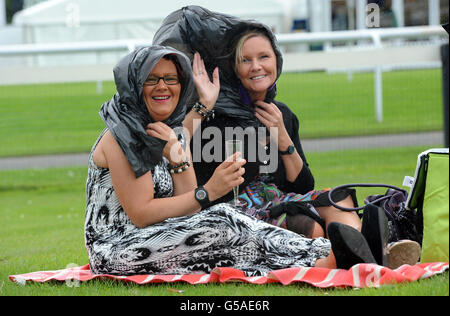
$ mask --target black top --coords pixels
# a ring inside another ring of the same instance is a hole
[[[191,142],[191,150],[193,155],[194,165],[197,177],[198,185],[204,185],[210,178],[216,169],[224,159],[225,153],[225,148],[224,144],[226,136],[226,128],[228,128],[228,132],[234,128],[235,133],[239,127],[239,123],[223,114],[218,114],[214,119],[208,122],[204,120],[201,126],[196,132]],[[295,182],[286,181],[285,168],[280,154],[276,145],[278,161],[278,167],[275,172],[268,174],[272,183],[276,184],[278,188],[285,192],[292,192],[304,194],[314,189],[314,178],[311,172],[302,148],[299,133],[299,121],[295,114],[284,104],[274,100],[273,102],[281,110],[286,129],[296,149],[303,161],[303,167]],[[260,166],[267,166],[271,165],[270,160],[266,160],[264,165],[264,152],[267,153],[266,157],[270,157],[270,144],[266,145],[258,145],[257,136],[251,134],[247,128],[244,139],[244,151],[243,156],[247,161],[245,167],[244,183],[240,186],[240,190],[259,177],[260,173]],[[214,204],[231,200],[233,196],[231,191],[229,194],[213,202]],[[258,150],[264,150],[263,154],[258,155],[254,153],[252,159],[249,148],[258,148]],[[265,135],[266,128],[262,124],[252,129],[254,131],[264,131]],[[221,148],[213,146],[217,140],[221,144]],[[202,154],[199,158],[199,148],[202,148]],[[201,142],[201,147],[197,144]]]

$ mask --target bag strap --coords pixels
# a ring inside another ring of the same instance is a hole
[[[354,183],[352,184],[347,184],[338,186],[334,188],[328,192],[328,198],[331,204],[335,207],[341,210],[350,212],[351,211],[358,211],[364,209],[365,205],[361,206],[362,207],[348,208],[344,207],[337,204],[332,200],[332,195],[335,191],[348,188],[361,187],[383,187],[397,190],[401,191],[405,191],[404,190],[398,187],[391,185],[386,184],[364,183]],[[370,202],[370,204],[375,204],[388,199],[391,197],[385,195],[375,200]]]

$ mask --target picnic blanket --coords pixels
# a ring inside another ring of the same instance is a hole
[[[146,284],[182,282],[193,284],[239,282],[257,284],[279,283],[283,285],[288,285],[298,283],[305,283],[319,288],[342,287],[352,287],[356,288],[377,287],[384,285],[411,282],[427,278],[447,271],[449,267],[449,262],[436,262],[434,263],[425,263],[414,265],[404,265],[394,270],[374,264],[358,264],[347,270],[339,269],[313,268],[300,267],[277,270],[269,272],[267,276],[247,277],[242,271],[232,268],[215,268],[210,274],[168,275],[136,275],[130,276],[98,275],[92,274],[88,265],[52,271],[43,271],[17,275],[10,275],[8,279],[18,284],[24,285],[28,282],[37,282],[41,283],[53,281],[60,281],[72,286],[78,283],[96,279],[112,279],[125,282],[131,282],[142,285]]]

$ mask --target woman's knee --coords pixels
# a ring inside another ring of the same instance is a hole
[[[303,215],[297,214],[299,215],[287,215],[286,222],[286,228],[291,231],[304,236],[308,238],[312,238],[325,237],[325,233],[321,225],[316,221],[309,216]]]
[[[314,227],[312,233],[312,235],[308,238],[313,238],[325,237],[325,233],[322,227],[318,222],[314,223]]]

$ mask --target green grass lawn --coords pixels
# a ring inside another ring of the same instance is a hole
[[[8,156],[52,153],[85,152],[89,150],[104,125],[98,114],[101,105],[112,97],[115,88],[112,83],[104,83],[104,94],[97,94],[95,83],[76,83],[74,84],[53,84],[14,86],[0,86],[0,156]]]
[[[299,116],[301,138],[308,138],[421,131],[442,130],[442,111],[441,70],[423,70],[387,72],[383,74],[384,112],[384,119],[382,123],[375,122],[374,105],[373,73],[354,74],[350,82],[345,74],[328,74],[321,72],[298,74],[284,74],[280,79],[278,85],[278,100],[285,102]],[[54,84],[7,86],[0,86],[0,156],[9,156],[76,152],[88,152],[104,125],[98,114],[101,105],[115,94],[115,86],[111,81],[104,84],[102,95],[96,93],[96,83]]]
[[[278,88],[279,92],[278,99],[290,106],[300,119],[300,132],[303,138],[308,138],[395,133],[436,130],[441,130],[443,125],[441,74],[441,70],[419,70],[415,71],[397,71],[383,73],[383,123],[378,123],[375,119],[374,90],[374,73],[361,73],[353,75],[353,79],[349,81],[346,74],[335,74],[327,75],[323,73],[285,74],[280,77]]]
[[[31,284],[20,286],[9,281],[8,275],[26,273],[34,271],[62,269],[70,264],[83,265],[89,262],[84,245],[85,184],[88,168],[82,167],[33,170],[18,170],[0,171],[0,295],[118,295],[137,296],[141,295],[204,296],[214,295],[229,296],[255,296],[342,295],[368,296],[379,295],[449,295],[449,281],[448,272],[435,277],[417,282],[383,287],[376,289],[332,289],[320,290],[307,285],[298,284],[287,286],[276,284],[258,286],[246,284],[213,284],[193,286],[181,283],[139,286],[103,280],[83,283],[78,287],[67,287],[65,283]],[[428,147],[408,147],[395,149],[359,150],[308,154],[308,158],[317,181],[317,188],[327,187],[350,182],[382,182],[400,186],[405,175],[414,175],[417,155]],[[360,201],[368,194],[377,192],[358,191],[358,197]],[[180,290],[184,293],[175,293],[172,289]]]

